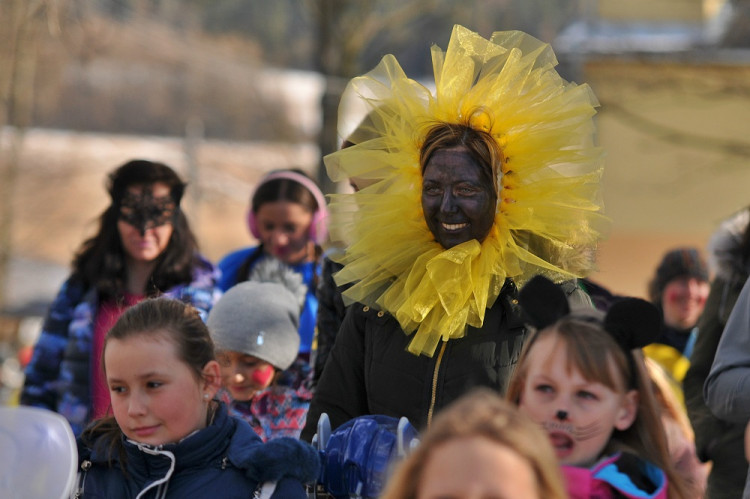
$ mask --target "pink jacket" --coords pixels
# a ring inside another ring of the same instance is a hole
[[[618,453],[601,460],[590,469],[564,465],[561,467],[567,486],[570,499],[612,499],[616,490],[626,498],[641,499],[667,499],[667,479],[664,472],[651,463],[632,454],[624,453]]]

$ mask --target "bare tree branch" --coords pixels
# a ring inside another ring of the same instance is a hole
[[[713,150],[728,155],[733,156],[747,160],[750,156],[750,142],[718,138],[691,133],[671,127],[662,125],[630,111],[625,107],[613,102],[608,102],[605,107],[608,114],[617,116],[621,122],[653,138],[684,147],[704,150]]]
[[[5,0],[0,6],[3,22],[3,29],[9,41],[8,50],[1,59],[0,74],[6,75],[1,81],[3,109],[0,118],[0,177],[0,310],[6,303],[5,292],[10,261],[12,253],[13,203],[19,171],[19,158],[22,147],[25,130],[31,122],[34,98],[34,84],[37,67],[40,34],[44,32],[48,22],[46,15],[52,6],[57,13],[55,0]],[[4,131],[3,125],[8,129]]]

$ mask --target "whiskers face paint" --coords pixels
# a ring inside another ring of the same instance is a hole
[[[539,338],[533,345],[526,360],[526,374],[518,408],[542,426],[549,436],[561,463],[576,466],[590,466],[599,459],[620,419],[626,400],[626,395],[601,383],[587,380],[576,367],[569,362],[566,346],[554,333]]]
[[[572,434],[576,433],[575,432],[575,428],[572,424],[568,423],[562,423],[554,421],[550,422],[546,422],[542,424],[543,428],[549,432],[554,431],[560,431]]]
[[[574,434],[577,440],[581,441],[588,440],[604,433],[611,433],[612,429],[603,427],[599,422],[595,422],[588,425],[583,426],[575,428]]]

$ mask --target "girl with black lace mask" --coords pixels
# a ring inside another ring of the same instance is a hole
[[[31,361],[26,370],[26,379],[20,403],[48,408],[66,416],[77,435],[87,422],[108,412],[110,401],[100,366],[101,353],[105,333],[126,309],[148,297],[163,295],[180,299],[195,306],[201,313],[204,319],[218,295],[216,284],[218,273],[212,264],[199,254],[196,240],[179,205],[186,185],[170,167],[161,163],[144,160],[132,160],[111,172],[107,179],[107,190],[112,201],[101,215],[98,232],[83,243],[75,255],[72,274],[62,287],[51,307]]]

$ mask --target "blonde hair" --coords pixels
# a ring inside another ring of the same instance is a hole
[[[530,465],[536,478],[539,497],[547,499],[563,499],[567,497],[558,464],[552,446],[543,430],[519,412],[513,405],[502,399],[500,395],[486,388],[478,388],[456,400],[437,415],[432,425],[424,434],[418,447],[402,462],[398,465],[381,499],[415,499],[419,492],[419,483],[430,454],[438,447],[452,440],[477,436],[484,437],[513,451]]]
[[[638,348],[627,353],[597,321],[580,317],[565,316],[554,324],[536,332],[528,339],[522,351],[506,395],[507,399],[518,405],[529,370],[528,360],[531,349],[540,338],[553,335],[566,346],[568,367],[577,369],[586,380],[594,380],[617,392],[626,392],[632,389],[638,392],[638,405],[636,418],[631,426],[623,431],[615,429],[604,451],[607,455],[624,450],[649,461],[664,471],[669,480],[669,498],[686,498],[686,485],[671,463],[666,436],[661,422],[660,411],[644,361],[642,352]]]
[[[690,459],[682,458],[682,462],[676,462],[674,456],[671,461],[675,463],[676,470],[682,474],[686,484],[693,491],[692,496],[701,498],[705,490],[709,464],[700,463],[695,452],[695,435],[687,415],[685,407],[678,395],[680,387],[660,364],[652,358],[644,357],[646,367],[652,383],[655,397],[661,409],[661,413],[665,426],[668,444],[679,448],[680,443],[684,442],[692,447]]]

